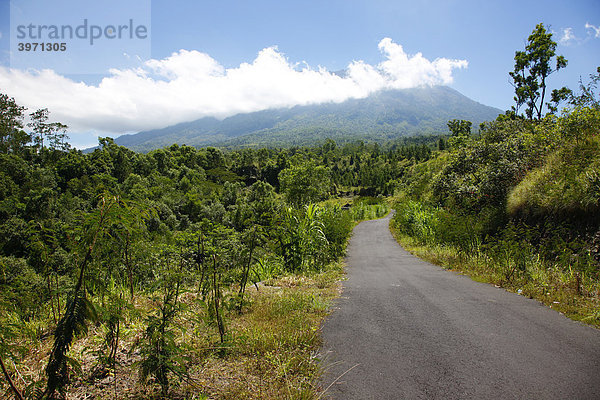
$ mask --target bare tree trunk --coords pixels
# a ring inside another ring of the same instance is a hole
[[[220,314],[220,290],[217,277],[217,261],[216,256],[213,256],[214,263],[213,266],[213,291],[215,312],[216,320],[219,332],[220,338],[221,343],[224,343],[225,328]]]
[[[16,398],[20,400],[24,400],[24,399],[21,393],[17,388],[14,383],[7,370],[3,361],[1,354],[0,355],[0,366],[5,377],[9,384],[9,385],[14,393]]]
[[[544,79],[543,77],[541,87],[542,85],[542,90],[540,104],[538,112],[538,120],[541,120],[542,116],[542,110],[544,105],[543,100],[544,102],[545,93],[546,89],[545,78]]]
[[[205,257],[204,250],[204,236],[201,234],[199,238],[198,238],[196,255],[195,259],[197,268],[198,268],[200,273],[201,273],[200,280],[198,284],[198,293],[202,292],[202,285],[204,281],[205,277],[204,258]],[[204,293],[203,298],[204,300]]]
[[[131,264],[129,246],[130,248],[130,239],[129,232],[127,232],[124,253],[124,259],[127,271],[128,271],[128,275],[130,295],[131,301],[133,305],[134,299],[134,292],[133,273]]]
[[[254,229],[250,247],[248,261],[242,275],[242,280],[240,286],[239,297],[240,295],[238,312],[241,314],[243,306],[243,298],[245,293],[245,289],[247,282],[252,260],[252,256],[255,245],[256,231],[256,226]]]
[[[57,317],[60,321],[60,312],[61,308],[60,301],[59,282],[59,279],[57,274],[55,277],[56,292],[57,310]]]
[[[57,323],[57,318],[56,311],[54,303],[54,296],[52,292],[51,282],[51,278],[49,272],[47,275],[47,288],[49,293],[51,306],[51,310],[53,315],[53,319],[55,324]]]

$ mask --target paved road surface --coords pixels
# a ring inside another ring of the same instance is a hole
[[[535,301],[470,279],[417,259],[405,251],[395,241],[388,230],[389,216],[385,219],[363,222],[356,227],[348,249],[347,268],[348,280],[343,282],[343,294],[323,326],[324,342],[322,355],[328,368],[322,382],[324,389],[344,372],[349,371],[327,390],[326,397],[345,400],[366,399],[600,399],[600,331],[572,321]]]

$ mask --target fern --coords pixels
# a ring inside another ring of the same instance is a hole
[[[171,326],[179,308],[177,302],[178,290],[168,290],[165,294],[162,306],[157,310],[157,314],[148,316],[147,321],[148,324],[144,335],[145,343],[140,346],[142,359],[139,363],[139,371],[140,381],[145,383],[149,376],[153,376],[160,385],[163,396],[167,396],[170,383],[169,376],[170,372],[179,378],[187,377],[187,369],[181,355],[181,350],[177,345]]]
[[[65,314],[59,321],[54,335],[55,340],[46,370],[48,378],[47,387],[43,397],[50,399],[64,398],[65,394],[65,387],[68,382],[69,374],[69,366],[78,368],[77,362],[66,355],[74,338],[83,334],[87,333],[87,328],[86,321],[96,319],[96,312],[92,303],[84,296],[76,294],[69,300]]]
[[[48,377],[47,387],[42,396],[47,399],[65,398],[65,388],[68,382],[69,374],[69,365],[79,369],[77,362],[67,357],[67,353],[75,337],[87,332],[86,320],[97,318],[95,309],[90,301],[85,296],[85,290],[83,289],[86,267],[92,261],[94,249],[98,239],[103,233],[107,220],[114,218],[115,205],[119,205],[119,199],[105,194],[100,197],[98,209],[87,217],[83,224],[84,234],[87,238],[83,243],[88,243],[85,247],[85,254],[80,263],[78,280],[70,299],[67,304],[65,313],[58,323],[55,333],[55,340],[46,369],[46,373]]]

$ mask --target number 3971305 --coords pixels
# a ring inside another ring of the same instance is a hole
[[[26,42],[18,42],[18,51],[45,51],[49,52],[54,51],[56,52],[61,51],[67,51],[67,46],[65,42],[61,43],[43,42],[39,43],[33,42],[34,43]]]

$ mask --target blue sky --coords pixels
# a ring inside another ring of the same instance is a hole
[[[104,41],[106,52],[95,46],[91,55],[74,50],[70,54],[78,69],[68,70],[51,63],[49,58],[26,65],[11,66],[10,52],[11,22],[9,0],[0,0],[0,89],[31,109],[48,107],[54,118],[70,125],[71,141],[78,146],[94,144],[97,135],[117,136],[122,133],[160,127],[209,115],[223,117],[235,113],[273,107],[343,100],[349,97],[361,97],[381,88],[401,88],[424,84],[447,84],[476,101],[503,109],[511,107],[513,92],[507,72],[512,71],[514,52],[523,49],[527,38],[537,23],[542,22],[554,32],[554,40],[560,42],[557,51],[569,60],[568,67],[551,76],[550,87],[566,85],[576,89],[580,77],[587,78],[600,64],[600,1],[543,1],[462,1],[458,0],[394,1],[371,0],[367,1],[174,1],[120,2],[113,16],[107,10],[104,19],[95,18],[99,25],[132,18],[142,22],[144,10],[150,11],[150,36],[141,44],[149,44],[149,50],[127,47],[126,41]],[[50,24],[96,17],[98,2],[14,0],[22,5],[38,3],[40,23]],[[353,71],[351,77],[344,80],[328,73],[346,69]],[[54,7],[54,14],[48,12],[47,7]]]

